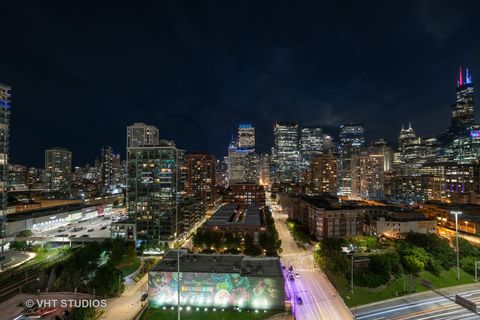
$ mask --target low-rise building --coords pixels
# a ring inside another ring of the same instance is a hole
[[[184,249],[167,251],[163,259],[152,268],[148,276],[148,284],[150,303],[155,306],[176,306],[178,302],[178,289],[180,289],[180,304],[188,309],[192,307],[213,308],[231,308],[273,310],[285,310],[285,284],[279,258],[271,257],[254,258],[241,255],[202,254],[190,254]]]
[[[289,210],[289,218],[294,219],[300,222],[304,228],[308,230],[311,236],[318,240],[333,238],[340,238],[362,234],[362,228],[364,212],[363,208],[340,202],[337,197],[329,194],[325,194],[320,196],[308,196],[304,194],[292,194],[291,197],[292,210]]]
[[[384,206],[379,212],[366,214],[365,218],[364,231],[368,234],[378,236],[384,235],[389,238],[402,238],[407,233],[412,232],[425,234],[432,233],[436,233],[437,220],[433,219],[430,219],[420,212],[399,207],[393,206]]]
[[[202,227],[202,231],[215,232],[230,232],[235,236],[242,238],[248,234],[253,238],[255,242],[258,242],[260,233],[265,231],[266,229],[263,222],[263,211],[259,206],[253,205],[249,205],[245,207],[240,207],[234,204],[226,204],[217,210],[208,221],[206,221]]]

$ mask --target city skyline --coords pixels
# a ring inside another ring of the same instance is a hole
[[[449,107],[454,101],[458,66],[469,66],[474,83],[478,78],[480,43],[475,37],[475,13],[479,11],[477,2],[443,3],[435,6],[426,2],[387,5],[379,1],[366,4],[351,3],[352,10],[345,11],[337,4],[309,4],[291,11],[289,6],[275,2],[275,15],[267,15],[272,8],[268,3],[240,6],[231,4],[220,7],[204,4],[160,4],[138,8],[138,15],[129,16],[130,7],[103,4],[92,13],[83,3],[75,5],[74,11],[59,3],[55,10],[39,9],[36,4],[6,3],[4,22],[11,32],[0,55],[0,81],[12,87],[11,162],[42,167],[43,150],[58,146],[72,150],[75,166],[91,162],[102,146],[110,145],[125,155],[124,127],[135,122],[145,122],[159,127],[161,138],[173,139],[182,149],[209,152],[219,157],[224,155],[232,134],[239,123],[250,122],[256,129],[257,151],[267,152],[273,141],[272,125],[276,121],[296,121],[305,126],[317,125],[337,138],[340,124],[356,121],[364,125],[368,139],[383,137],[389,143],[395,142],[401,124],[411,122],[420,137],[441,135],[449,124]],[[37,26],[34,30],[21,27],[25,21]]]

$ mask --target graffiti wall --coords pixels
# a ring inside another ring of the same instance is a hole
[[[278,309],[280,310],[284,308],[284,284],[282,278],[264,277],[243,277],[238,274],[216,273],[180,273],[180,283],[179,285],[177,273],[167,272],[151,272],[149,275],[149,294],[151,303],[158,305],[176,305],[178,299],[177,290],[180,286],[180,299],[181,305],[209,307],[232,307],[236,306],[241,308],[258,309]]]

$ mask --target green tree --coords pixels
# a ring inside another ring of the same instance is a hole
[[[423,248],[437,260],[440,265],[447,270],[454,265],[455,257],[454,252],[450,246],[448,240],[441,238],[435,234],[423,234],[411,232],[406,235],[405,241],[411,245]]]
[[[418,274],[424,270],[430,260],[430,256],[423,248],[414,246],[407,246],[409,247],[404,247],[400,254],[401,254],[401,259],[402,263],[405,268],[406,272],[412,274]]]
[[[10,243],[10,246],[12,250],[25,251],[28,247],[27,242],[25,241],[14,241]]]
[[[460,265],[463,270],[468,273],[474,275],[475,273],[475,264],[476,258],[472,256],[467,256],[460,259]]]
[[[123,292],[124,288],[122,273],[110,264],[105,264],[99,268],[95,273],[95,275],[92,281],[92,286],[95,290],[95,294],[99,296],[106,297],[114,297],[118,296]]]
[[[126,246],[124,240],[120,239],[114,239],[112,245],[112,247],[110,257],[110,264],[111,262],[114,266],[115,265],[119,264],[123,259],[123,255],[125,254]]]
[[[249,236],[251,235],[246,235],[244,239],[244,254],[250,256],[258,256],[262,254],[262,250],[259,246],[254,243],[253,237]]]
[[[72,320],[97,320],[101,318],[102,312],[101,312],[95,308],[91,307],[86,307],[88,308],[74,308],[70,314],[69,319]]]
[[[192,240],[193,246],[199,248],[203,248],[204,244],[205,246],[206,241],[204,233],[200,231],[198,231],[193,235]]]
[[[462,257],[464,257],[471,256],[476,257],[480,255],[480,250],[474,246],[469,242],[466,240],[462,238],[459,238],[459,252]]]
[[[19,235],[21,237],[28,237],[32,236],[32,231],[30,230],[24,230],[20,232]]]

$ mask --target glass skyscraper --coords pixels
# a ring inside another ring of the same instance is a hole
[[[298,124],[293,122],[277,122],[274,126],[274,139],[273,158],[275,174],[275,182],[297,182],[299,179],[299,167],[300,161]]]
[[[180,235],[181,227],[180,204],[185,176],[184,163],[185,152],[176,148],[173,142],[160,141],[158,146],[127,147],[128,165],[128,184],[127,195],[128,213],[130,217],[136,224],[137,239],[144,242],[159,244],[169,243],[170,246]]]
[[[351,172],[353,169],[351,165],[351,160],[352,156],[360,154],[365,148],[365,133],[362,124],[353,124],[342,125],[340,128],[339,163],[338,168],[338,175],[339,195],[350,197],[351,195]]]
[[[3,269],[3,264],[8,261],[7,256],[8,245],[5,240],[6,232],[7,189],[8,170],[9,138],[9,133],[11,101],[11,87],[1,84],[0,85],[0,211],[1,209],[0,218],[0,269]]]

